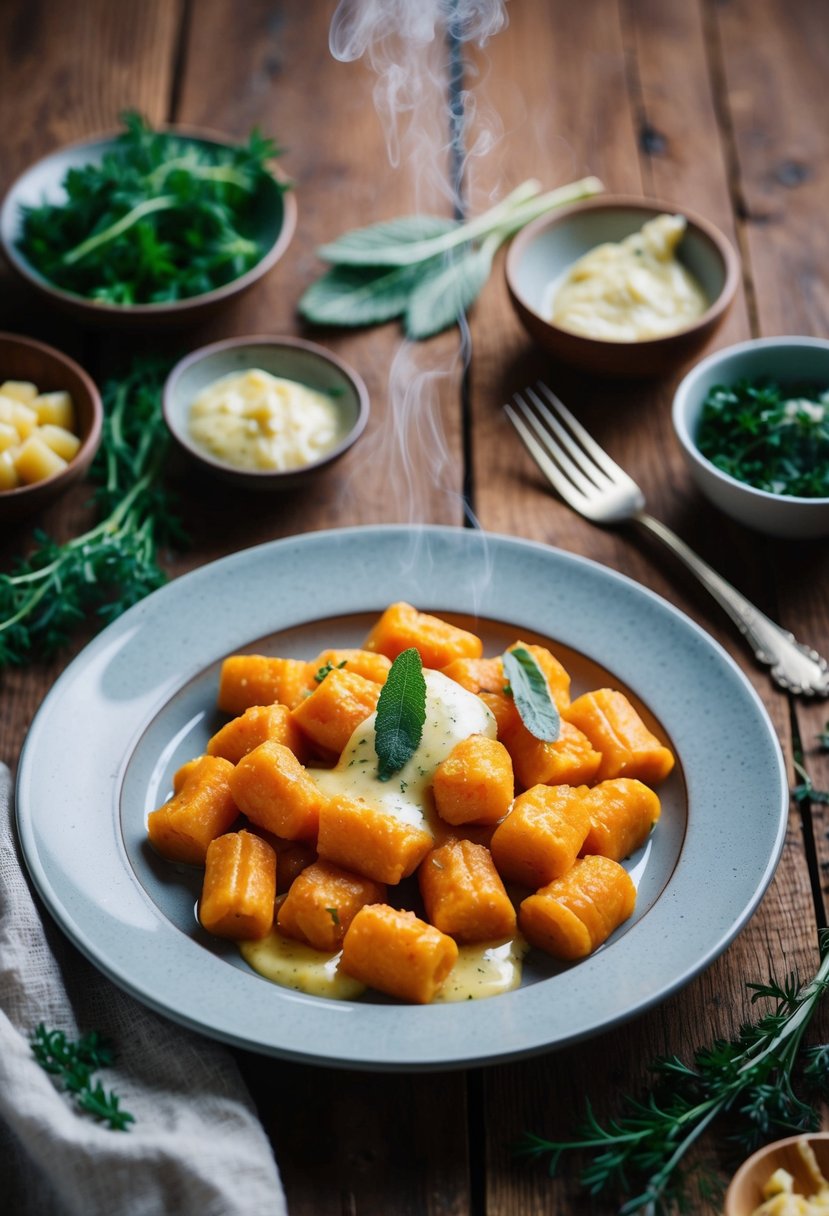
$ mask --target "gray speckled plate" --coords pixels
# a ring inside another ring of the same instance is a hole
[[[145,1003],[188,1026],[246,1048],[309,1062],[384,1069],[445,1068],[502,1061],[579,1040],[641,1012],[680,988],[721,953],[750,917],[771,879],[782,848],[789,801],[780,747],[760,701],[735,664],[702,630],[651,592],[586,560],[532,543],[455,529],[380,527],[316,533],[244,551],[178,579],[140,603],[98,636],[61,676],[38,712],[24,747],[18,776],[17,815],[24,854],[37,888],[63,930],[102,971]],[[567,968],[531,953],[520,990],[487,1000],[413,1008],[372,996],[357,1002],[330,1002],[272,985],[248,969],[233,947],[205,936],[194,918],[195,872],[160,861],[145,844],[146,813],[166,798],[176,766],[199,752],[219,721],[214,710],[219,665],[225,654],[245,649],[311,658],[326,645],[359,644],[379,610],[400,598],[427,610],[474,620],[491,654],[517,637],[549,639],[572,673],[576,692],[608,682],[629,692],[675,750],[680,763],[660,791],[664,813],[651,840],[628,864],[639,889],[635,916],[591,957]]]

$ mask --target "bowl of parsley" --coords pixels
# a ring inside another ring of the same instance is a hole
[[[807,337],[774,337],[745,342],[716,352],[696,365],[679,384],[673,402],[673,425],[690,473],[702,493],[731,518],[767,535],[800,540],[829,535],[829,340]]]
[[[122,130],[58,149],[30,167],[11,185],[0,210],[0,244],[14,272],[42,297],[86,323],[149,328],[194,321],[253,285],[276,264],[291,241],[296,222],[296,202],[284,179],[274,170],[275,144],[255,131],[243,143],[184,128],[154,129],[137,114],[125,114]]]

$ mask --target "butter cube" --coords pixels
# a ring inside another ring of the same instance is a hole
[[[8,423],[15,427],[20,439],[25,439],[33,433],[37,425],[37,416],[34,410],[27,405],[13,398],[0,395],[0,421]]]
[[[35,434],[27,439],[19,450],[14,466],[20,479],[24,484],[32,484],[56,475],[67,467],[67,461],[53,451]]]
[[[19,445],[20,443],[20,437],[16,427],[9,422],[0,420],[0,452],[4,452]]]
[[[39,394],[32,403],[32,408],[36,411],[38,423],[42,426],[48,424],[53,424],[73,432],[76,426],[74,404],[71,395],[65,390]]]
[[[20,480],[17,473],[14,461],[17,453],[17,449],[10,448],[0,452],[0,491],[15,489],[20,485]]]
[[[67,461],[71,461],[76,454],[81,444],[79,437],[64,427],[47,423],[39,427],[38,434],[41,440],[53,451]]]
[[[0,395],[6,396],[23,403],[31,403],[37,397],[38,391],[36,385],[30,382],[7,380],[0,385]]]

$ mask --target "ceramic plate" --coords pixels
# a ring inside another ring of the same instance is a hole
[[[17,811],[23,850],[37,889],[63,930],[103,972],[142,1001],[189,1027],[245,1048],[304,1061],[379,1069],[446,1068],[508,1060],[584,1038],[640,1013],[682,986],[720,954],[750,917],[772,877],[783,843],[789,794],[779,745],[760,701],[735,664],[702,630],[654,594],[592,562],[533,543],[453,529],[380,527],[315,533],[243,551],[178,579],[140,603],[98,636],[67,669],[45,700],[28,734],[19,769]],[[383,607],[399,599],[476,626],[493,654],[517,638],[549,640],[573,675],[574,692],[608,684],[627,690],[678,755],[676,770],[660,789],[663,815],[648,845],[627,862],[639,890],[635,916],[589,959],[567,967],[531,952],[519,990],[486,1000],[412,1007],[371,995],[357,1002],[332,1002],[275,986],[248,969],[233,946],[207,937],[196,924],[194,873],[162,861],[145,844],[146,814],[167,797],[175,768],[199,752],[220,721],[214,708],[221,658],[240,649],[312,659],[324,646],[358,645]]]

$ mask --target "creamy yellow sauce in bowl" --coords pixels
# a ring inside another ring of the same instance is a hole
[[[205,470],[243,489],[282,490],[296,487],[337,460],[361,436],[369,416],[369,394],[359,374],[325,348],[298,338],[249,337],[223,340],[190,353],[174,367],[163,389],[163,414],[169,430],[181,449]]]
[[[513,237],[506,259],[506,282],[516,315],[531,337],[558,361],[599,376],[652,377],[673,372],[703,348],[721,323],[734,298],[740,279],[739,259],[729,240],[708,220],[680,206],[630,196],[603,195],[540,218]]]
[[[561,328],[587,337],[616,342],[636,342],[665,336],[683,328],[703,315],[708,306],[708,298],[700,285],[676,254],[687,228],[686,220],[680,215],[662,214],[646,222],[641,229],[617,242],[604,242],[579,258],[557,282],[551,283],[549,313],[551,321]]]

